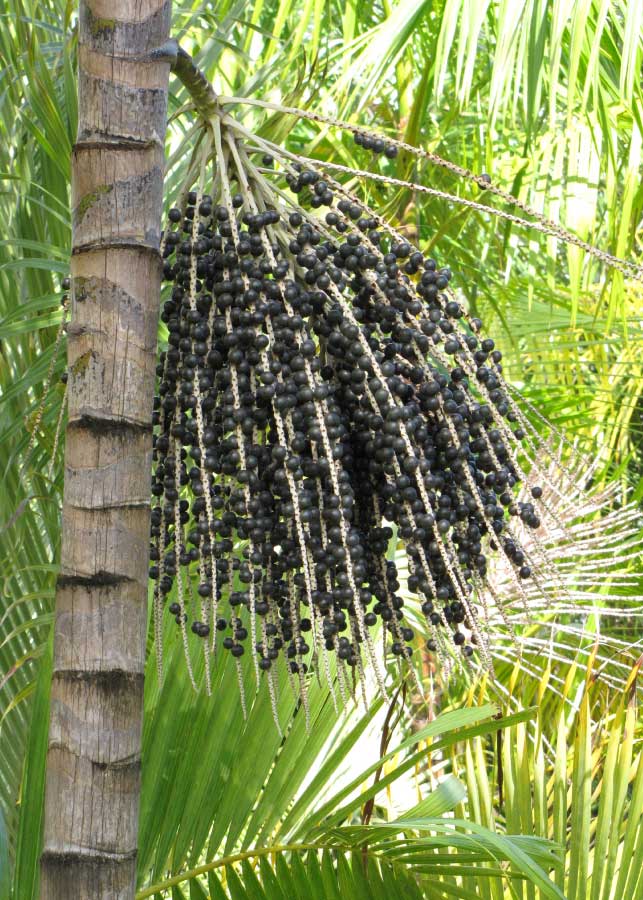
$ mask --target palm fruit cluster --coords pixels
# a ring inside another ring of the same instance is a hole
[[[389,143],[383,138],[357,132],[354,136],[354,140],[357,145],[372,151],[376,155],[384,154],[385,158],[392,159],[397,158],[398,152],[398,147],[393,143]]]
[[[386,658],[410,659],[414,651],[414,632],[407,620],[391,546],[404,546],[408,563],[408,590],[417,597],[430,633],[428,649],[443,660],[454,653],[489,663],[486,578],[491,555],[504,557],[518,590],[526,579],[538,580],[546,559],[526,550],[519,535],[540,528],[543,492],[531,473],[529,498],[520,502],[516,491],[526,476],[518,460],[521,442],[532,440],[531,427],[503,382],[501,356],[477,319],[469,319],[450,287],[452,271],[416,249],[339,182],[278,149],[216,121],[209,153],[202,148],[188,187],[169,215],[162,248],[168,293],[161,314],[169,335],[159,363],[155,413],[151,564],[158,632],[166,615],[175,619],[187,650],[189,631],[201,638],[206,656],[221,649],[237,658],[251,653],[258,676],[274,680],[274,667],[282,658],[303,693],[311,670],[337,681],[343,695],[368,662],[384,691],[384,674],[376,645],[382,641]]]

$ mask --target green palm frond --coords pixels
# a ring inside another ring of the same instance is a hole
[[[643,842],[643,757],[637,737],[637,707],[633,688],[640,664],[632,670],[623,690],[606,690],[600,666],[592,660],[579,666],[581,682],[577,689],[574,677],[568,677],[560,690],[570,703],[553,709],[552,704],[540,707],[531,735],[523,724],[505,731],[495,753],[484,740],[474,739],[454,761],[454,771],[461,773],[467,785],[467,800],[459,810],[487,827],[552,839],[565,848],[565,864],[555,872],[555,882],[569,900],[616,900],[623,897],[636,897],[641,885]],[[550,689],[551,671],[543,673],[538,688],[541,699]],[[520,703],[531,690],[523,689],[520,678],[514,679],[513,686]],[[503,897],[501,884],[497,884],[497,896]],[[539,899],[543,895],[537,891],[531,896]]]
[[[491,865],[484,877],[507,876],[506,862],[512,864],[515,877],[528,879],[541,886],[543,896],[560,897],[545,871],[558,866],[555,846],[538,839],[497,835],[447,815],[464,799],[464,788],[455,777],[447,777],[419,803],[399,818],[366,825],[356,824],[366,803],[426,759],[428,749],[437,756],[476,735],[489,735],[532,716],[531,709],[508,718],[488,719],[494,707],[462,708],[443,714],[362,771],[320,805],[320,791],[332,786],[318,779],[301,793],[297,788],[315,756],[289,754],[289,734],[280,753],[288,755],[299,776],[279,786],[280,809],[290,806],[283,791],[296,802],[280,824],[258,831],[249,827],[239,844],[235,838],[242,815],[234,816],[232,825],[220,827],[229,807],[251,809],[254,799],[229,786],[231,801],[214,814],[214,834],[218,836],[200,864],[140,890],[137,898],[153,896],[206,875],[210,877],[223,868],[229,897],[244,896],[237,891],[267,891],[255,895],[273,897],[274,885],[281,884],[287,896],[318,896],[319,883],[300,882],[292,894],[289,881],[301,874],[301,857],[308,851],[308,865],[316,866],[311,857],[322,853],[322,864],[338,884],[359,892],[341,896],[361,896],[366,888],[363,865],[368,865],[368,878],[396,897],[396,891],[415,891],[410,896],[441,896],[440,890],[458,890],[466,876],[485,861]],[[252,821],[263,819],[272,787],[270,774],[259,793]],[[347,754],[364,727],[364,718],[342,744],[342,754]],[[384,776],[366,787],[368,780],[391,759],[396,765]],[[214,852],[218,840],[226,833],[222,856]],[[243,767],[243,741],[234,756]],[[258,868],[259,880],[249,863],[263,860]],[[267,856],[277,857],[269,872],[266,868]],[[337,757],[328,775],[337,778]],[[232,864],[241,864],[241,882],[237,883],[238,874]],[[276,765],[279,769],[282,757],[277,753]],[[174,857],[174,871],[181,863]]]

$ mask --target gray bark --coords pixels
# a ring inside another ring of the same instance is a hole
[[[61,572],[58,582],[40,895],[47,900],[132,900],[135,889],[148,571],[152,412],[161,267],[159,253],[169,61],[149,54],[168,40],[172,0],[84,0],[80,4],[79,84],[79,129],[72,162],[73,249],[72,262],[72,319],[68,330],[69,412],[66,440]]]

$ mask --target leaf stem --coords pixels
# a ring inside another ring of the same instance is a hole
[[[218,859],[182,873],[164,881],[152,885],[136,893],[135,900],[142,900],[155,894],[217,868],[222,867],[250,858],[265,856],[275,853],[294,851],[301,851],[313,849],[319,849],[319,845],[313,844],[300,844],[277,845],[249,850]]]

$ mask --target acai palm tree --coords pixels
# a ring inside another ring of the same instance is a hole
[[[146,622],[152,400],[161,269],[159,255],[169,63],[150,59],[150,52],[169,38],[171,3],[147,3],[144,10],[125,3],[107,19],[100,3],[80,3],[78,22],[78,132],[72,155],[71,209],[72,231],[70,322],[67,328],[68,392],[61,554],[57,588],[40,892],[44,898],[130,896],[135,883]]]
[[[4,239],[0,247],[0,412],[4,482],[0,627],[0,897],[481,897],[634,898],[640,893],[643,852],[643,767],[637,711],[640,639],[640,285],[641,17],[633,4],[406,3],[364,5],[309,2],[121,3],[11,0],[1,20]]]

